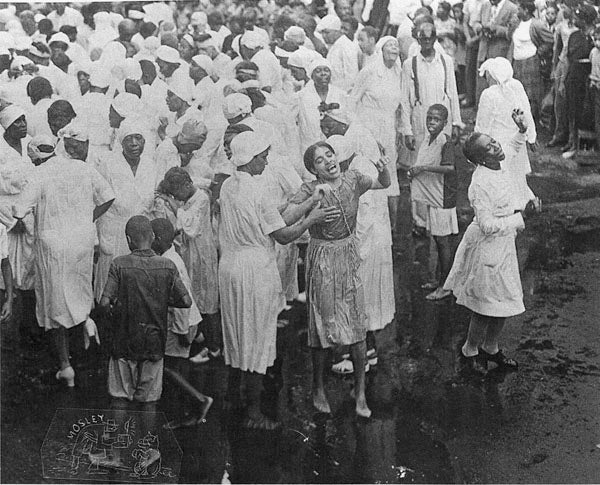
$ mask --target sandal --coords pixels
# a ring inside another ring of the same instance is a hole
[[[518,365],[517,361],[513,359],[506,356],[501,349],[497,353],[493,354],[488,353],[482,349],[479,349],[480,355],[485,358],[486,362],[492,362],[497,363],[498,367],[503,368],[509,370],[518,370]]]
[[[345,358],[340,361],[332,365],[331,369],[334,373],[342,375],[351,374],[354,372],[353,364],[351,360]]]
[[[210,360],[208,348],[204,347],[198,354],[188,359],[194,364],[202,364],[206,363]]]

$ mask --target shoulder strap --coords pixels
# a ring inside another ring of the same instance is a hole
[[[415,94],[415,104],[420,104],[420,100],[419,83],[417,71],[417,57],[415,54],[412,58],[412,64],[413,78]]]
[[[448,80],[447,65],[443,53],[440,53],[441,61],[443,66],[444,72],[444,93],[448,98],[447,88]]]

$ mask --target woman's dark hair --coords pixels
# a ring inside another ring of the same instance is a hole
[[[438,7],[442,8],[446,13],[450,13],[452,7],[449,2],[445,1],[441,1],[440,3],[439,1]]]
[[[309,172],[314,174],[314,169],[315,155],[317,148],[325,148],[329,150],[333,153],[336,151],[331,147],[331,145],[324,141],[320,141],[308,147],[304,154],[303,160],[305,167]]]
[[[46,78],[42,77],[35,77],[29,81],[26,88],[27,95],[31,98],[32,104],[36,104],[42,99],[47,98],[51,98],[53,92],[51,84]]]
[[[472,163],[480,165],[483,161],[481,159],[484,152],[478,144],[479,139],[483,134],[479,132],[474,132],[469,136],[465,142],[463,149],[463,153],[467,159]]]
[[[173,167],[167,171],[163,180],[159,184],[156,191],[162,194],[171,195],[173,191],[187,183],[193,183],[191,177],[188,172],[184,169],[180,167]]]
[[[250,131],[254,131],[248,126],[241,123],[235,123],[237,124],[230,125],[226,128],[223,139],[223,145],[225,149],[226,153],[231,150],[230,149],[231,142],[235,136],[243,132]]]
[[[53,117],[58,116],[67,117],[72,119],[76,117],[76,113],[71,105],[68,101],[64,100],[57,100],[51,104],[47,111],[49,119]]]
[[[531,15],[532,15],[532,17],[536,10],[536,8],[535,4],[533,0],[519,0],[519,6],[521,7]]]
[[[141,98],[142,94],[141,87],[135,80],[129,79],[125,79],[124,84],[125,91],[126,93],[130,93],[135,95],[139,98]]]
[[[266,98],[263,93],[259,88],[247,88],[242,91],[250,98],[252,104],[251,107],[252,113],[258,108],[264,107],[266,104]]]

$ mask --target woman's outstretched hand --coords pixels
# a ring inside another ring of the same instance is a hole
[[[525,116],[523,111],[518,108],[513,109],[513,110],[511,115],[514,122],[517,126],[519,129],[520,133],[525,133],[527,130],[527,125],[525,121]]]

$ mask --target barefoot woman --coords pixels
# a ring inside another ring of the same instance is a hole
[[[317,191],[324,190],[325,195],[321,201],[321,207],[336,207],[342,213],[335,220],[313,225],[310,229],[311,240],[307,252],[306,284],[309,307],[309,344],[313,350],[313,403],[319,411],[329,413],[330,409],[325,393],[324,384],[325,363],[327,356],[327,349],[339,345],[350,345],[354,363],[356,411],[359,416],[369,417],[371,412],[367,406],[365,395],[366,319],[364,308],[363,289],[358,273],[359,263],[355,232],[359,197],[370,189],[388,188],[390,184],[390,176],[385,164],[387,160],[380,160],[376,164],[379,173],[377,181],[352,169],[342,173],[336,156],[331,146],[324,142],[318,142],[307,149],[304,156],[306,169],[316,176],[317,180],[303,185],[299,193],[292,199],[291,203],[300,204],[310,198]]]

